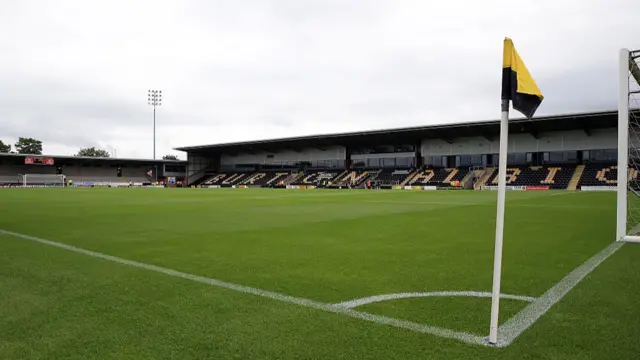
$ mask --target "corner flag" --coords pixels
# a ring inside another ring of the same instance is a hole
[[[504,43],[502,83],[502,93],[498,171],[497,211],[494,256],[493,280],[489,344],[498,345],[498,328],[502,258],[506,188],[506,174],[509,126],[509,102],[513,101],[513,108],[531,119],[543,99],[542,94],[514,47],[513,43],[510,38],[505,38]]]
[[[504,44],[503,62],[502,85],[502,100],[512,100],[514,109],[519,111],[528,118],[531,119],[543,99],[543,95],[517,52],[511,39],[505,37]]]

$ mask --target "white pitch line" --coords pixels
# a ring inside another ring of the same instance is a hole
[[[418,292],[398,293],[377,295],[363,298],[355,299],[335,304],[337,306],[345,308],[353,308],[371,303],[410,298],[435,297],[470,297],[491,298],[493,294],[489,292],[467,291],[437,291],[435,292]],[[500,298],[517,300],[529,302],[533,302],[536,298],[527,296],[504,294],[500,294]]]
[[[463,202],[429,201],[406,201],[384,200],[365,200],[361,202],[376,203],[387,203],[410,204],[420,205],[423,204],[445,205],[460,206],[495,206],[495,202]],[[532,204],[518,204],[508,203],[507,206],[510,207],[522,207],[545,208],[557,208],[580,209],[599,209],[601,208],[590,206],[583,206],[561,205]]]
[[[560,190],[557,192],[552,193],[549,195],[544,197],[560,196],[563,195],[579,193],[578,191],[572,191],[566,190],[564,191]]]
[[[498,328],[498,347],[505,347],[509,345],[521,334],[531,326],[555,304],[559,301],[590,273],[604,261],[622,247],[624,243],[620,242],[614,242],[579,266],[557,283],[540,297],[530,304]]]
[[[374,203],[386,203],[409,204],[414,204],[419,205],[423,204],[446,205],[460,206],[467,205],[489,205],[494,203],[488,202],[463,202],[441,201],[415,201],[393,200],[365,200],[361,202]]]
[[[331,304],[316,301],[309,299],[295,297],[279,293],[227,282],[211,278],[186,273],[171,269],[130,260],[80,248],[70,245],[37,237],[0,229],[1,234],[23,239],[50,246],[120,264],[152,271],[175,277],[222,288],[242,293],[254,295],[306,307],[325,311],[371,322],[405,329],[413,331],[461,341],[466,343],[478,345],[485,345],[483,337],[463,332],[459,332],[443,328],[373,314],[341,307]]]
[[[270,196],[259,196],[243,197],[243,199],[312,199],[319,199],[331,197],[341,197],[352,196],[369,195],[388,194],[393,192],[383,192],[361,191],[355,191],[351,190],[348,192],[341,192],[338,190],[334,191],[325,189],[321,190],[310,189],[308,190],[293,190],[296,191],[300,191],[300,193],[296,194],[289,193],[288,195]],[[325,193],[321,193],[321,191],[326,191]]]

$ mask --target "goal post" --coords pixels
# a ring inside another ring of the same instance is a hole
[[[23,187],[28,187],[32,186],[37,187],[65,187],[65,175],[47,174],[19,174],[19,180]]]
[[[617,213],[616,240],[619,241],[640,243],[640,180],[637,173],[640,168],[640,50],[633,51],[621,48],[619,62],[619,90],[618,113],[618,152],[617,175]]]

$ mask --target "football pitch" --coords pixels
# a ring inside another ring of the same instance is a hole
[[[499,347],[487,346],[495,230],[496,192],[469,191],[408,191],[225,189],[43,189],[1,189],[0,200],[0,359],[517,359],[633,359],[640,353],[639,329],[640,321],[640,246],[615,244],[615,193],[581,192],[507,192]]]

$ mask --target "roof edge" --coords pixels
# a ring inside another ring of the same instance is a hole
[[[0,153],[0,156],[5,157],[27,157],[31,156],[38,157],[48,157],[56,159],[69,159],[88,160],[111,161],[143,162],[172,163],[187,163],[187,160],[175,160],[153,159],[128,158],[106,157],[77,156],[69,155],[60,155],[38,154],[30,154],[8,153]]]
[[[338,133],[328,133],[322,134],[297,136],[281,138],[263,139],[225,143],[187,146],[173,148],[173,150],[187,152],[193,150],[201,150],[227,147],[266,144],[322,138],[327,138],[374,135],[384,132],[390,133],[395,132],[402,132],[418,130],[422,130],[452,128],[466,126],[497,124],[501,121],[493,118],[492,120],[471,121],[452,123],[444,123],[429,125],[398,128],[377,129]],[[575,117],[589,117],[617,114],[617,110],[607,110],[587,112],[579,112],[550,115],[535,117],[531,120],[524,117],[513,118],[509,120],[514,123],[523,122],[546,121],[550,120]]]

